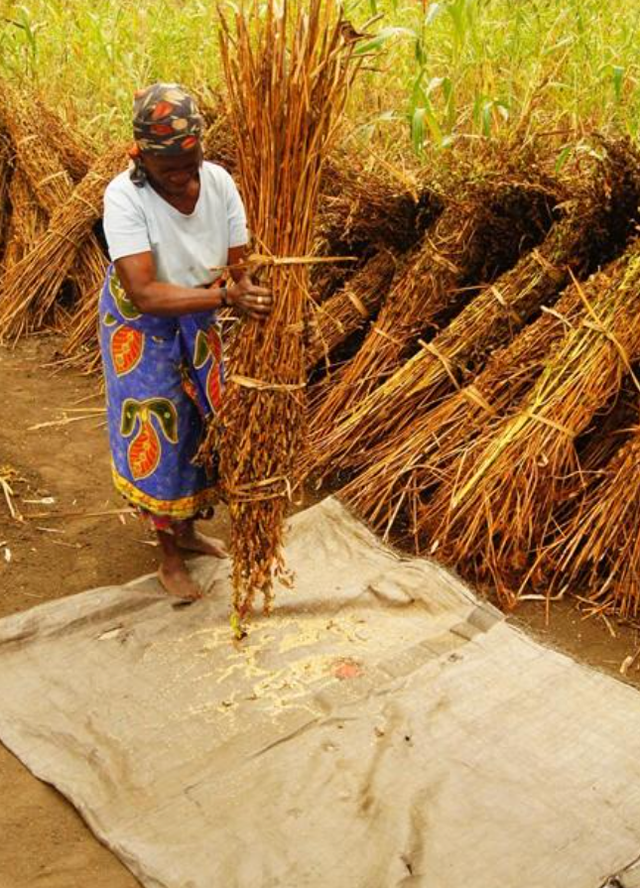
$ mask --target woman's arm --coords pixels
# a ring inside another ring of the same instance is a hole
[[[271,311],[271,297],[269,291],[253,284],[244,270],[229,288],[191,288],[158,281],[152,252],[145,252],[120,258],[115,263],[117,274],[125,291],[138,310],[143,314],[171,317],[216,309],[225,304],[234,305],[254,317],[265,317]],[[229,251],[230,264],[237,264],[244,255],[244,248],[234,248]]]

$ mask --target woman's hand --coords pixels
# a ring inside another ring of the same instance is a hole
[[[272,311],[272,298],[271,293],[268,289],[255,285],[246,273],[226,289],[226,303],[238,309],[249,316],[255,319],[265,320]]]

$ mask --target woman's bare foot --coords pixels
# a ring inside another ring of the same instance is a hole
[[[163,561],[158,570],[158,577],[164,589],[170,594],[184,600],[194,601],[200,599],[203,593],[199,587],[191,577],[189,573],[181,559]]]
[[[228,557],[228,551],[223,541],[218,539],[209,537],[199,532],[192,525],[176,537],[177,544],[181,549],[209,555],[222,559]]]

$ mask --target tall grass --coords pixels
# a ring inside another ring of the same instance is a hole
[[[640,0],[607,3],[591,0],[345,0],[346,14],[357,28],[379,14],[362,49],[371,54],[364,73],[350,100],[350,119],[365,143],[391,156],[445,147],[455,139],[484,137],[515,130],[578,133],[586,126],[638,135],[640,115]],[[0,0],[0,75],[33,84],[95,140],[127,134],[131,92],[140,85],[159,78],[177,80],[194,86],[219,84],[221,75],[216,38],[218,20],[214,2],[203,0],[30,0],[21,3]]]

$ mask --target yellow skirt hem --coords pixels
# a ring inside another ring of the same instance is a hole
[[[219,502],[219,494],[216,487],[207,488],[194,495],[173,500],[161,500],[143,492],[128,480],[121,476],[113,466],[112,468],[113,481],[117,491],[131,504],[157,516],[173,518],[177,520],[184,520],[195,517],[202,510],[213,506]]]

